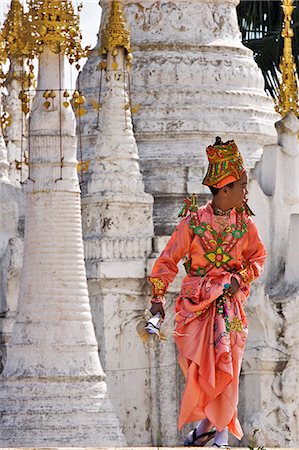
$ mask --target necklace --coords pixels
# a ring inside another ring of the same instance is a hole
[[[229,210],[224,211],[212,203],[212,207],[215,215],[218,216],[229,216],[233,208],[227,209]]]

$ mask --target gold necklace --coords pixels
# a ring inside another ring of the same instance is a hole
[[[212,204],[212,207],[215,215],[218,216],[229,216],[233,208],[227,209],[229,210],[224,211],[215,205]]]

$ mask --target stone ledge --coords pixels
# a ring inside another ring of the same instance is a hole
[[[99,447],[95,448],[87,447],[36,447],[28,448],[30,447],[22,448],[0,448],[0,450],[58,450],[157,450],[161,449],[166,450],[173,450],[187,448],[182,446],[172,447],[161,447],[157,446],[153,447],[133,447],[127,446],[129,447]],[[274,448],[266,447],[266,450],[299,450],[299,448],[292,447],[286,448],[277,448],[279,447]],[[248,447],[231,447],[231,450],[248,450]],[[205,447],[206,450],[215,450],[215,447]]]

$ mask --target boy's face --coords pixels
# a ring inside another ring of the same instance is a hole
[[[246,172],[244,172],[239,180],[233,183],[232,187],[227,186],[227,198],[230,204],[231,204],[231,208],[233,207],[240,208],[247,202],[248,198],[248,191],[247,189],[248,177]]]

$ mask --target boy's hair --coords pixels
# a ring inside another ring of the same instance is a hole
[[[219,193],[220,189],[218,188],[213,187],[215,186],[209,186],[209,188],[213,196],[215,196]],[[231,188],[233,187],[234,182],[230,183],[225,186],[227,186]]]

